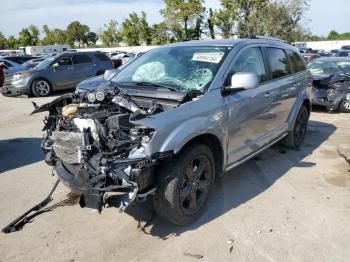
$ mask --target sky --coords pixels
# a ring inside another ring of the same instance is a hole
[[[128,16],[129,12],[137,12],[146,11],[149,23],[160,22],[162,18],[158,11],[164,7],[163,1],[159,0],[0,0],[0,30],[5,36],[16,35],[23,28],[33,24],[41,28],[45,23],[51,28],[65,28],[72,21],[77,20],[89,26],[91,30],[96,31],[111,19],[115,19],[121,21]],[[330,30],[335,30],[339,33],[350,32],[350,0],[311,0],[309,9],[305,14],[306,18],[303,22],[311,31],[314,34],[326,36]],[[216,9],[220,7],[219,0],[205,0],[206,7]]]

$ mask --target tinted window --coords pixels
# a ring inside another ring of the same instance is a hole
[[[305,64],[301,58],[297,53],[290,50],[286,50],[287,53],[291,62],[292,66],[294,70],[294,72],[300,72],[305,70],[306,68]]]
[[[73,58],[73,63],[76,64],[91,63],[92,61],[89,56],[85,55],[74,55]]]
[[[110,59],[105,54],[99,53],[101,54],[94,54],[96,58],[97,57],[99,60],[104,61],[110,61]]]
[[[267,48],[267,51],[268,59],[270,63],[271,70],[273,79],[274,79],[286,76],[291,73],[289,62],[285,53],[283,49],[275,48]]]
[[[241,72],[249,72],[254,73],[258,76],[259,82],[263,82],[266,81],[266,73],[263,60],[262,54],[260,48],[249,48],[240,53],[239,55],[233,66],[231,71],[234,73]]]
[[[61,66],[65,66],[72,65],[72,63],[71,58],[62,58],[58,60],[57,63]]]

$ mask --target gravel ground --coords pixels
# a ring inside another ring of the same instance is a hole
[[[350,167],[345,158],[350,156],[350,115],[321,112],[312,112],[309,129],[304,146],[300,151],[289,150],[277,145],[230,172],[217,182],[205,212],[193,225],[186,227],[176,227],[165,222],[155,215],[150,203],[134,206],[125,213],[120,213],[116,208],[105,208],[101,214],[92,213],[79,207],[76,201],[63,201],[71,196],[68,189],[61,184],[53,196],[54,200],[49,204],[54,206],[35,218],[20,231],[12,234],[0,234],[0,261],[178,261],[349,261],[350,255],[350,171]],[[42,161],[43,157],[40,149],[42,121],[44,114],[29,115],[33,108],[30,102],[35,101],[41,104],[54,98],[7,98],[0,95],[0,225],[3,226],[39,201],[48,193],[56,178],[51,176],[51,169]]]

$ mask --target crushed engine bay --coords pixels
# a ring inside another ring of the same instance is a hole
[[[136,199],[143,200],[149,194],[153,193],[156,189],[154,166],[163,160],[172,156],[172,151],[152,153],[147,152],[147,145],[155,134],[155,129],[137,125],[137,120],[174,108],[191,99],[185,92],[181,96],[175,94],[176,99],[169,99],[169,95],[163,98],[135,97],[117,88],[113,90],[66,94],[39,108],[36,104],[33,113],[49,111],[49,115],[44,120],[44,127],[45,133],[42,143],[42,148],[45,154],[45,162],[54,168],[54,172],[64,184],[74,191],[81,194],[80,201],[81,207],[89,207],[100,211],[110,195],[117,192],[122,194],[119,207],[123,210]]]
[[[328,107],[331,110],[336,110],[339,106],[339,104],[350,90],[350,79],[348,76],[337,74],[332,75],[320,75],[314,76],[312,94],[312,98],[313,104],[324,106]]]

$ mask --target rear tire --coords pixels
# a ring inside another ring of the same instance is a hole
[[[52,89],[51,84],[46,80],[42,79],[38,79],[34,81],[31,86],[31,91],[34,96],[39,97],[44,97],[48,96],[52,93]]]
[[[341,102],[339,106],[339,111],[345,113],[350,113],[350,99],[346,99],[348,98],[346,96]],[[350,93],[348,94],[346,95],[349,96],[350,94]]]
[[[209,194],[213,187],[215,175],[215,164],[213,155],[211,151],[207,146],[200,144],[194,144],[189,147],[187,147],[171,160],[162,163],[158,177],[158,187],[154,199],[154,207],[159,216],[172,223],[178,225],[186,225],[192,223],[203,211]]]
[[[282,144],[289,148],[298,149],[300,148],[304,140],[307,130],[307,125],[309,117],[309,113],[305,105],[302,105],[300,108],[295,121],[292,131],[290,131],[286,138],[282,141]]]

